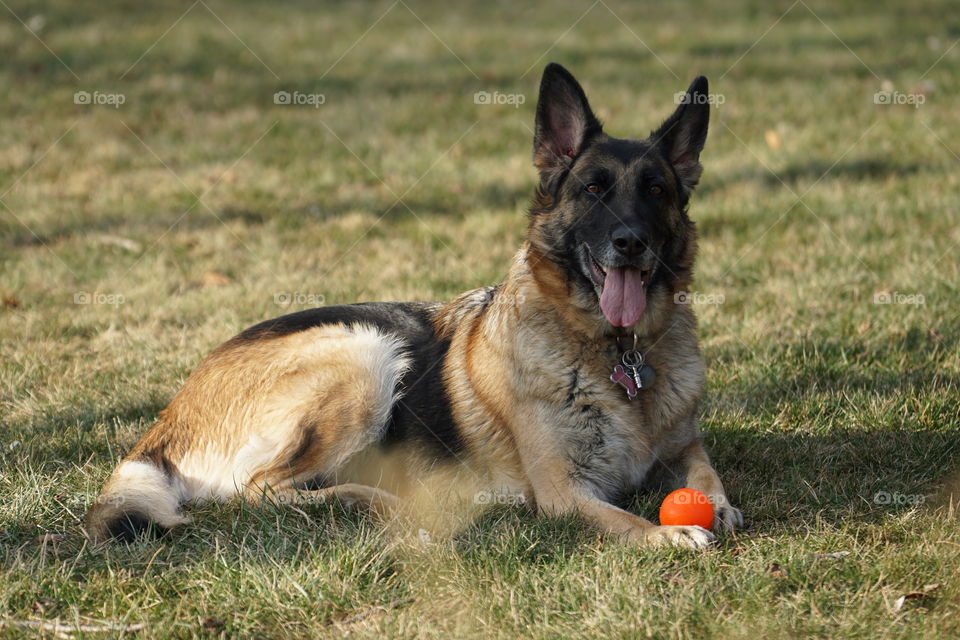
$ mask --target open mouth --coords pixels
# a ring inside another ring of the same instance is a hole
[[[600,307],[605,317],[611,325],[618,327],[630,327],[640,320],[646,308],[646,294],[652,273],[652,269],[644,269],[634,266],[603,267],[594,257],[585,244],[584,249],[589,262],[591,278],[600,290]]]

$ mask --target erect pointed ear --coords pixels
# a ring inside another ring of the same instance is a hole
[[[703,169],[698,158],[704,146],[708,129],[709,117],[708,84],[706,77],[698,76],[684,94],[676,94],[679,106],[657,131],[653,132],[650,138],[660,149],[665,157],[673,166],[680,180],[685,196],[689,194],[697,183]]]
[[[578,155],[590,137],[601,131],[601,124],[593,114],[583,90],[574,77],[561,65],[551,62],[545,69],[542,77],[536,113],[534,144],[534,163],[544,177],[558,173],[570,166],[572,159]]]

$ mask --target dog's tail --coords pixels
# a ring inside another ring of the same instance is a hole
[[[190,518],[179,513],[180,506],[187,498],[185,488],[170,465],[164,464],[162,457],[141,455],[135,458],[128,457],[116,468],[93,505],[88,510],[85,520],[86,533],[93,542],[100,542],[114,538],[131,542],[143,534],[157,535],[176,525],[188,523]]]

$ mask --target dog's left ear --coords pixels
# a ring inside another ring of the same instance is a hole
[[[708,129],[709,117],[708,84],[706,77],[698,76],[682,96],[678,93],[680,105],[658,130],[652,133],[650,138],[661,150],[665,158],[670,161],[679,177],[685,195],[689,195],[697,183],[702,172],[699,156],[704,146]]]
[[[578,155],[590,137],[601,131],[601,124],[593,114],[583,90],[572,74],[559,64],[551,63],[545,68],[541,82],[537,107],[534,142],[534,163],[544,179],[558,174],[570,166],[572,159]]]

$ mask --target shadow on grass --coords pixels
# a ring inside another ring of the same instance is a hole
[[[940,360],[958,347],[958,336],[952,332],[932,336],[927,328],[911,327],[894,343],[876,343],[864,338],[832,338],[820,336],[811,339],[781,343],[772,348],[755,351],[741,343],[730,343],[722,347],[713,347],[708,357],[708,367],[718,371],[731,366],[741,367],[751,365],[750,371],[756,374],[756,379],[741,379],[737,387],[727,386],[710,391],[712,401],[721,409],[743,408],[753,413],[778,411],[785,405],[813,398],[819,394],[868,392],[880,399],[924,398],[944,401],[943,391],[960,388],[960,377],[940,367]],[[955,409],[948,417],[952,419],[955,428],[960,420],[960,409]]]
[[[351,212],[367,211],[377,219],[388,221],[422,218],[442,218],[448,220],[466,220],[477,211],[494,209],[525,212],[533,194],[534,181],[532,176],[529,185],[521,188],[505,186],[499,183],[487,183],[468,193],[460,194],[449,192],[439,194],[429,199],[404,197],[401,202],[395,202],[396,198],[389,198],[389,202],[379,201],[365,206],[356,202],[318,202],[296,210],[279,211],[274,217],[280,226],[287,228],[299,228],[319,224]],[[524,228],[524,218],[517,216],[517,229]]]
[[[928,430],[837,432],[828,435],[791,432],[752,433],[744,431],[708,432],[707,444],[734,503],[743,510],[752,530],[759,531],[776,531],[785,526],[809,527],[818,521],[839,525],[853,521],[880,522],[896,512],[939,503],[944,485],[955,472],[960,451],[960,438],[955,434]]]
[[[863,158],[838,162],[835,166],[833,161],[819,160],[791,164],[771,172],[761,166],[751,167],[713,175],[707,178],[699,189],[701,195],[721,192],[734,184],[747,183],[759,184],[765,187],[783,190],[785,184],[796,191],[801,183],[814,182],[824,179],[841,179],[849,182],[874,182],[892,179],[901,179],[905,176],[918,174],[929,175],[944,173],[944,169],[938,166],[913,162],[906,163],[870,158]]]
[[[0,422],[0,437],[22,442],[16,452],[16,464],[24,464],[28,468],[56,470],[68,460],[82,465],[92,459],[105,466],[113,462],[112,456],[120,454],[155,421],[159,413],[169,403],[170,397],[159,395],[141,403],[109,407],[98,406],[88,400],[75,402],[72,406],[47,411],[33,419],[29,424],[17,424],[13,422]],[[3,473],[3,458],[0,456],[0,473]]]
[[[13,222],[0,225],[0,247],[17,248],[51,246],[100,234],[119,234],[150,238],[163,237],[174,231],[203,231],[238,222],[248,228],[258,229],[276,224],[279,229],[319,228],[323,223],[351,212],[364,211],[386,222],[422,218],[464,219],[479,210],[500,209],[524,211],[533,194],[534,180],[532,173],[528,187],[511,187],[498,183],[486,183],[467,193],[442,192],[427,198],[404,197],[401,203],[391,196],[381,199],[324,202],[319,201],[297,209],[227,207],[217,211],[215,217],[202,208],[185,217],[182,211],[139,213],[131,215],[108,214],[92,220],[73,221],[65,220],[57,226],[46,229],[27,229]],[[518,216],[517,227],[522,228],[525,220]]]
[[[815,348],[809,343],[784,344],[770,357],[777,367],[756,367],[756,378],[710,390],[711,414],[704,424],[708,447],[731,495],[758,528],[777,527],[786,522],[811,523],[818,519],[835,525],[852,519],[876,522],[898,511],[941,502],[943,489],[960,462],[960,410],[950,404],[951,391],[960,388],[960,376],[943,371],[938,364],[941,354],[955,350],[956,338],[947,336],[933,343],[918,331],[909,331],[895,351],[858,340],[819,340]],[[720,361],[748,361],[756,356],[743,348],[723,352]],[[741,429],[735,425],[740,418],[752,424]],[[905,352],[910,355],[901,361],[897,355]],[[754,426],[767,419],[770,426]],[[796,363],[784,370],[783,362]]]

